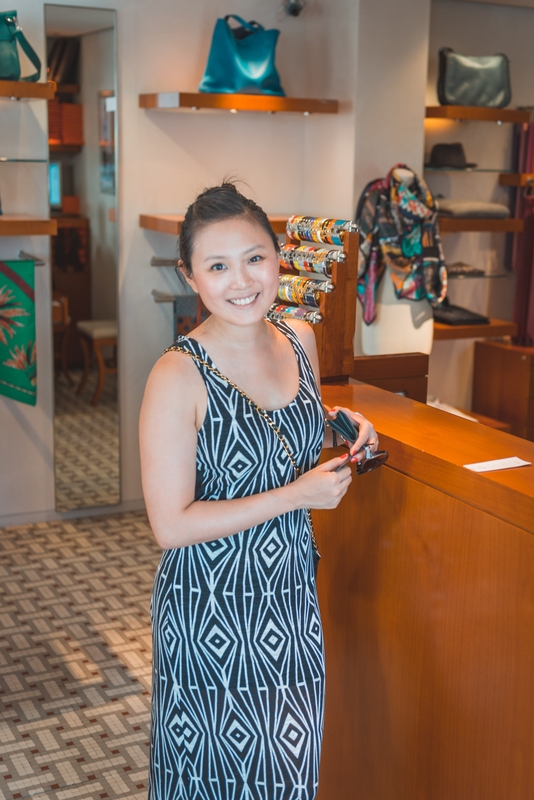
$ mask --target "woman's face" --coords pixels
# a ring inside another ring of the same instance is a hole
[[[192,258],[192,276],[187,279],[193,290],[198,293],[207,309],[215,316],[226,322],[237,325],[249,325],[261,320],[277,296],[279,267],[279,257],[269,236],[260,225],[246,218],[233,218],[205,226],[195,237]]]

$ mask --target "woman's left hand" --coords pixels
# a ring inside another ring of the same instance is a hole
[[[374,454],[378,449],[378,437],[376,432],[372,423],[359,413],[345,407],[335,406],[328,410],[330,416],[335,417],[337,411],[343,411],[359,428],[359,434],[357,440],[350,448],[351,457],[357,454],[357,460],[360,461],[365,457],[362,448],[367,444]]]

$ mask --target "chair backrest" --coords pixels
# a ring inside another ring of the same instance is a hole
[[[69,321],[68,297],[60,292],[54,291],[52,293],[52,320],[53,326],[67,325]]]

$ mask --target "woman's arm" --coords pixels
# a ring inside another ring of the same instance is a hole
[[[358,412],[337,406],[331,409],[325,406],[328,413],[334,416],[338,410],[344,411],[359,427],[359,433],[356,441],[349,451],[352,456],[362,449],[365,444],[369,444],[374,453],[378,448],[378,439],[375,429],[371,422]],[[320,369],[316,341],[312,326],[308,323],[300,321],[291,320],[287,322],[294,330],[305,349],[313,369],[317,384],[320,388]],[[333,447],[332,429],[326,426],[323,448]],[[338,436],[338,444],[342,443]]]
[[[258,525],[274,517],[299,508],[335,508],[346,492],[351,480],[350,468],[334,471],[348,461],[346,457],[333,459],[308,472],[289,485],[245,498],[214,501],[195,501],[197,432],[206,413],[207,399],[206,388],[197,368],[187,356],[171,352],[163,356],[154,367],[147,383],[140,417],[140,443],[143,490],[149,519],[156,539],[162,548],[181,547],[225,537]]]

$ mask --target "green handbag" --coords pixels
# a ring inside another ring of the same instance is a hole
[[[18,22],[16,10],[7,12],[0,12],[0,80],[7,80],[16,81],[21,80],[35,82],[39,80],[41,72],[41,61],[25,37]],[[36,69],[36,73],[21,79],[21,69],[17,46],[17,41]]]
[[[237,15],[232,14],[217,20],[214,31],[205,73],[199,87],[199,91],[211,93],[252,93],[285,96],[275,64],[275,49],[279,34],[277,29],[266,30],[256,21],[247,22]],[[231,17],[239,23],[239,27],[233,28],[227,23]]]

